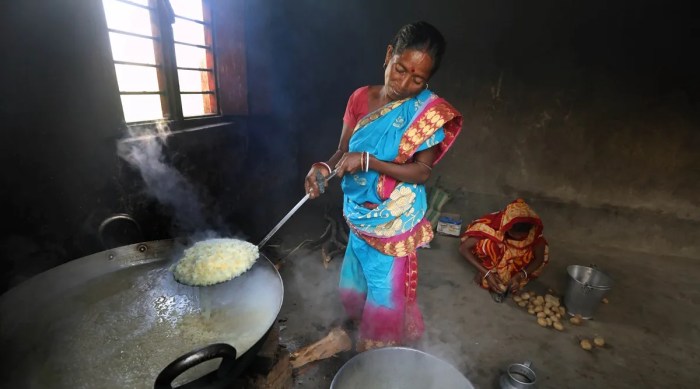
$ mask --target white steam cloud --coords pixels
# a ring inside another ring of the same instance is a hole
[[[172,211],[176,230],[188,234],[197,234],[210,229],[208,221],[197,190],[176,168],[168,164],[164,155],[164,148],[171,133],[166,124],[158,123],[154,129],[141,130],[137,132],[130,128],[130,136],[118,142],[118,156],[138,170],[144,182],[147,194]]]

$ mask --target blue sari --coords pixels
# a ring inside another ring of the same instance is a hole
[[[358,350],[400,344],[419,338],[424,328],[421,314],[416,303],[417,271],[416,248],[430,241],[433,236],[429,222],[424,218],[427,207],[425,186],[419,184],[400,182],[390,177],[371,170],[343,176],[342,185],[344,196],[343,213],[352,231],[341,270],[340,286],[343,303],[349,316],[360,321],[360,339]],[[415,97],[390,103],[360,119],[349,141],[349,152],[368,152],[379,160],[401,164],[413,162],[415,153],[437,146],[436,164],[454,141],[461,128],[461,115],[445,101],[426,89]]]

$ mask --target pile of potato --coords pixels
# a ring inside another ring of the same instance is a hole
[[[528,313],[535,316],[539,325],[546,328],[551,327],[559,331],[564,331],[563,321],[567,318],[565,307],[562,306],[560,299],[552,294],[538,295],[532,292],[524,292],[519,295],[514,295],[512,300],[520,307],[526,309]],[[587,338],[579,338],[579,346],[586,351],[590,351],[596,348],[604,348],[606,344],[605,339],[600,336],[596,336],[591,339]],[[568,318],[570,324],[578,326],[584,324],[584,319],[578,314]]]
[[[564,327],[561,321],[566,314],[566,310],[561,304],[560,299],[550,294],[540,295],[530,292],[525,292],[521,294],[514,296],[513,299],[521,308],[526,308],[528,313],[536,316],[538,324],[543,327],[552,327],[559,331],[563,331]]]

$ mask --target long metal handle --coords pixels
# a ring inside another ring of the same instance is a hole
[[[269,240],[294,214],[309,198],[309,194],[307,193],[292,209],[263,239],[258,245],[259,249],[263,247]],[[317,175],[316,179],[321,193],[325,193],[325,182],[331,179],[336,176],[336,171],[334,171],[327,177],[323,178],[323,176],[317,170]]]

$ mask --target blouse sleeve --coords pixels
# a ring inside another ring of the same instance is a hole
[[[368,106],[368,86],[364,86],[359,88],[353,92],[348,101],[343,119],[344,124],[351,128],[355,127],[361,118],[367,114]]]
[[[355,107],[356,107],[357,91],[354,91],[349,98],[343,118],[343,123],[350,128],[354,128],[358,122],[357,113]]]

